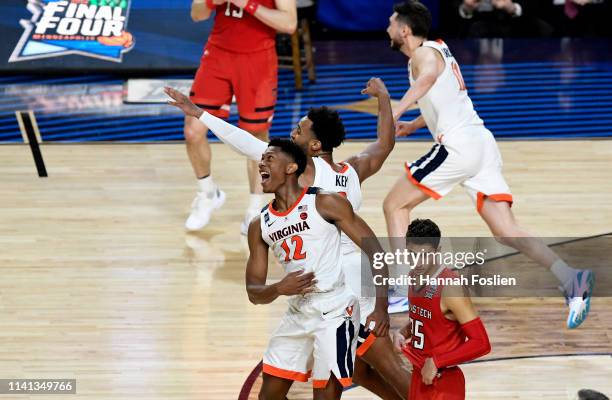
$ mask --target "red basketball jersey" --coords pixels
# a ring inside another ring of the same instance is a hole
[[[454,350],[459,345],[465,342],[466,338],[462,331],[461,325],[456,321],[452,321],[446,318],[441,310],[440,302],[443,285],[431,286],[427,285],[416,292],[414,285],[409,288],[409,315],[411,322],[411,331],[412,335],[408,345],[404,348],[404,352],[412,364],[419,368],[423,367],[425,359]],[[455,278],[459,275],[443,267],[436,277],[441,278]]]
[[[275,41],[276,31],[242,9],[235,6],[229,2],[217,6],[213,29],[207,42],[213,45],[233,52],[242,53],[247,53],[256,52],[274,47]],[[261,5],[268,8],[275,9],[275,0],[258,0]]]

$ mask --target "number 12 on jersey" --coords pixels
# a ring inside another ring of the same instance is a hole
[[[286,239],[282,242],[281,247],[285,253],[285,257],[284,261],[288,262],[292,260],[301,260],[306,258],[306,253],[303,253],[302,249],[303,245],[303,240],[300,235],[296,235]]]

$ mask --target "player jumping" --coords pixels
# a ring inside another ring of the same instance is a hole
[[[411,0],[396,4],[387,32],[391,39],[392,48],[400,51],[410,59],[408,65],[410,86],[394,113],[395,121],[414,103],[418,103],[422,115],[410,122],[399,122],[397,126],[397,136],[408,135],[417,129],[427,126],[436,143],[429,152],[416,161],[405,165],[407,177],[400,177],[386,197],[383,205],[389,237],[402,237],[410,221],[410,212],[419,204],[430,198],[438,199],[447,194],[458,184],[462,185],[475,203],[477,210],[499,243],[513,247],[545,268],[549,268],[559,281],[569,306],[567,328],[576,328],[585,320],[589,312],[594,283],[594,274],[589,270],[578,270],[570,267],[541,240],[534,237],[518,225],[511,210],[513,198],[502,174],[502,158],[494,138],[477,114],[470,99],[458,65],[446,44],[442,40],[428,41],[427,36],[431,23],[431,15],[427,8],[417,0]]]
[[[411,273],[416,279],[416,285],[409,286],[410,322],[394,334],[394,343],[399,351],[403,351],[414,367],[408,400],[463,400],[465,396],[465,382],[464,377],[458,365],[486,355],[491,349],[486,330],[471,301],[467,289],[461,286],[450,286],[426,284],[420,285],[420,277],[436,278],[457,278],[457,274],[433,262],[436,257],[422,257],[423,263],[415,266]],[[406,234],[406,247],[410,252],[428,254],[439,252],[440,231],[436,224],[430,220],[415,219],[410,225]]]
[[[345,232],[371,259],[382,249],[376,240],[363,240],[363,238],[374,238],[374,234],[365,222],[355,214],[348,200],[336,193],[322,191],[318,188],[301,187],[297,179],[306,169],[307,157],[296,144],[287,140],[273,139],[262,156],[259,167],[264,193],[275,193],[275,198],[251,223],[248,230],[249,256],[246,273],[246,285],[250,301],[255,304],[269,304],[281,295],[289,296],[289,307],[279,326],[272,336],[263,361],[263,385],[258,398],[267,400],[284,399],[294,381],[307,381],[312,373],[314,399],[340,399],[343,389],[352,383],[359,319],[359,304],[351,289],[346,285],[341,262],[341,246],[340,231]],[[388,335],[387,290],[386,286],[378,286],[376,295],[378,300],[374,311],[368,318],[368,324],[373,321],[377,337]],[[287,274],[280,282],[267,285],[268,255],[270,247]],[[379,270],[372,270],[373,275],[389,276],[386,266]]]

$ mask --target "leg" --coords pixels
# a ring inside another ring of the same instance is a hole
[[[198,179],[198,192],[192,204],[192,210],[185,224],[186,229],[192,231],[201,229],[207,225],[210,220],[212,212],[222,206],[226,195],[216,187],[210,174],[210,167],[211,153],[209,144],[206,138],[207,128],[199,121],[193,117],[185,117],[184,133],[186,141],[187,152],[195,174]]]
[[[252,54],[238,55],[236,72],[232,80],[232,84],[235,90],[239,116],[239,127],[251,133],[259,139],[268,142],[268,133],[272,123],[277,96],[277,73],[278,65],[275,48]],[[250,194],[250,199],[241,228],[241,233],[247,235],[248,226],[252,219],[260,213],[264,200],[261,187],[258,169],[258,162],[249,160],[246,165],[249,178]]]
[[[445,146],[440,144],[435,144],[427,153],[415,162],[405,164],[406,176],[399,178],[387,195],[384,201],[383,206],[389,237],[404,237],[410,222],[410,212],[419,204],[431,197],[437,200],[452,190],[454,186],[464,180],[465,158],[455,152],[449,153]]]
[[[184,134],[186,145],[187,153],[197,179],[200,179],[210,175],[211,150],[207,138],[208,128],[195,118],[190,116],[186,116],[184,126]]]
[[[418,187],[405,177],[400,177],[389,192],[384,200],[383,207],[389,237],[393,248],[400,248],[404,245],[403,240],[410,222],[410,213],[416,206],[430,197],[418,188]]]
[[[258,400],[285,400],[288,392],[293,382],[292,380],[285,379],[277,377],[263,373],[263,383],[259,393]]]
[[[395,391],[376,370],[372,368],[362,359],[358,357],[355,363],[355,368],[353,380],[355,384],[363,387],[384,400],[400,400],[404,397],[400,397]]]
[[[226,195],[216,187],[210,174],[211,150],[206,137],[208,128],[195,118],[191,117],[185,117],[184,133],[188,155],[198,182],[198,193],[192,204],[192,210],[185,224],[186,230],[198,230],[207,225],[214,210],[222,206]],[[225,118],[229,117],[229,106],[232,96],[232,91],[226,80],[224,68],[219,66],[231,62],[231,57],[221,50],[208,46],[201,61],[201,65],[196,74],[190,93],[190,98],[195,104],[218,117]]]
[[[588,270],[577,270],[570,267],[540,239],[533,236],[518,226],[510,209],[509,204],[504,201],[497,201],[487,198],[483,203],[480,213],[495,237],[500,243],[513,247],[545,268],[549,268],[563,286],[564,293],[570,310],[566,323],[569,329],[577,328],[586,318],[590,309],[590,300],[593,292],[594,282],[594,274]]]
[[[342,394],[343,388],[337,378],[332,374],[331,374],[330,378],[324,388],[317,388],[313,389],[313,400],[339,400]]]
[[[502,244],[512,247],[519,251],[543,267],[550,268],[556,261],[560,259],[541,239],[535,237],[518,225],[511,210],[510,205],[505,201],[496,201],[486,197],[479,213],[487,224],[495,238]]]
[[[394,397],[384,397],[382,398],[398,399],[396,398],[404,399],[408,393],[411,376],[407,369],[403,365],[399,355],[395,351],[389,337],[378,337],[374,342],[367,352],[360,357],[375,370],[394,391]]]

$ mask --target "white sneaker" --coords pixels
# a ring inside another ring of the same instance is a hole
[[[261,208],[257,209],[249,208],[246,212],[245,217],[241,224],[240,231],[241,234],[246,236],[248,233],[249,226],[252,220],[256,217],[261,213]]]
[[[190,231],[200,230],[208,224],[213,211],[220,208],[224,203],[226,196],[224,192],[218,189],[217,189],[212,193],[208,193],[198,192],[198,193],[192,203],[191,208],[191,212],[185,224],[185,228]]]

